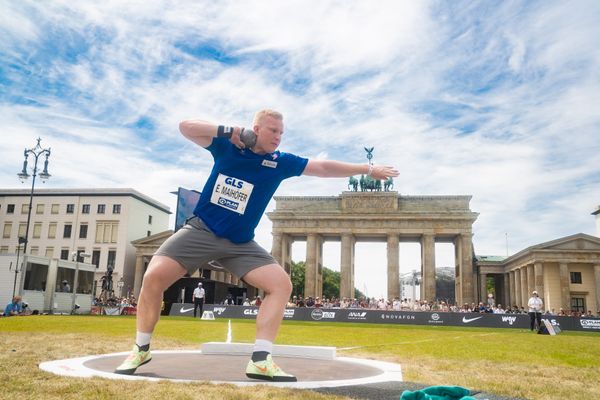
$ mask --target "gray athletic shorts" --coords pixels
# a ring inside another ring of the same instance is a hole
[[[233,274],[240,278],[253,269],[270,264],[277,264],[276,260],[264,249],[258,245],[255,241],[239,244],[234,243],[227,239],[216,236],[204,223],[199,217],[191,217],[186,224],[162,244],[154,254],[169,257],[177,261],[192,275],[199,267],[205,267],[206,263],[214,261]],[[218,270],[213,265],[211,269]]]

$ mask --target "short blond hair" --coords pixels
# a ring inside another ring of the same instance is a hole
[[[255,115],[253,121],[253,126],[258,125],[264,117],[269,116],[282,121],[283,119],[283,115],[279,112],[272,109],[265,109],[258,111]]]

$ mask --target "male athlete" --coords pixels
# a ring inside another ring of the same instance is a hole
[[[200,120],[181,121],[179,128],[183,136],[210,152],[214,160],[214,165],[194,211],[194,217],[157,250],[145,273],[138,303],[136,342],[130,355],[114,372],[122,374],[133,374],[138,367],[150,361],[150,338],[159,318],[161,299],[165,290],[187,273],[193,274],[201,265],[215,259],[230,272],[239,277],[247,284],[263,290],[265,295],[256,319],[256,339],[253,353],[245,374],[250,378],[274,381],[296,381],[296,377],[286,373],[273,362],[271,352],[292,288],[289,276],[271,255],[253,240],[255,229],[276,189],[284,179],[302,175],[325,177],[347,177],[359,174],[365,174],[379,180],[397,176],[399,172],[392,167],[367,164],[355,164],[324,160],[310,160],[291,154],[277,151],[284,131],[282,114],[273,110],[261,110],[255,116],[250,141],[243,128],[219,126]]]

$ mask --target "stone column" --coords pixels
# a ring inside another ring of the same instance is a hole
[[[527,305],[528,300],[530,296],[530,293],[528,293],[527,276],[527,267],[522,267],[521,269],[520,267],[521,289],[521,302],[520,306],[526,307]]]
[[[341,238],[341,254],[340,267],[341,271],[340,292],[340,298],[354,298],[354,253],[355,239],[352,234],[344,233]]]
[[[283,266],[284,265],[283,254],[282,248],[283,234],[279,233],[272,233],[272,245],[271,254],[279,264],[279,265]]]
[[[456,236],[454,239],[454,244],[455,266],[455,300],[457,305],[461,306],[464,304],[462,296],[462,284],[461,261],[462,257],[461,252],[461,243],[460,236]]]
[[[421,299],[430,301],[434,300],[436,296],[435,283],[435,239],[434,235],[428,234],[424,234],[421,239],[422,270]]]
[[[307,238],[307,250],[305,266],[305,291],[304,296],[320,297],[322,293],[322,239],[316,234],[309,234]]]
[[[317,236],[317,254],[316,258],[317,262],[317,277],[316,296],[322,298],[323,280],[323,262],[322,258],[323,252],[323,245],[324,241],[322,236]]]
[[[461,252],[461,271],[462,281],[461,285],[462,289],[463,302],[468,304],[475,302],[474,291],[475,288],[473,280],[473,260],[472,256],[473,252],[472,245],[472,233],[460,234]]]
[[[512,307],[516,302],[516,282],[515,271],[509,271],[509,296],[508,300],[509,304],[506,305]]]
[[[514,305],[521,306],[522,302],[521,280],[521,273],[520,269],[516,269],[514,272],[515,276],[515,301]]]
[[[570,278],[569,271],[567,263],[559,263],[560,286],[561,290],[561,306],[565,311],[569,311],[571,309],[570,298]]]
[[[595,290],[596,308],[592,310],[594,311],[599,311],[600,309],[600,264],[595,264],[594,267],[595,288]]]
[[[503,273],[503,294],[501,303],[504,309],[506,309],[506,306],[509,305],[510,301],[510,275],[507,273]]]
[[[136,254],[135,274],[134,277],[134,288],[133,293],[136,298],[139,298],[139,294],[141,289],[144,272],[144,255]]]
[[[534,265],[529,265],[525,268],[527,268],[527,273],[528,293],[528,298],[530,297],[532,293],[535,289],[535,280]],[[538,292],[539,296],[543,301],[543,292]]]
[[[400,298],[399,266],[399,236],[395,234],[389,234],[387,240],[387,298],[389,299]]]
[[[289,275],[291,275],[292,259],[292,246],[293,240],[290,235],[284,235],[282,242],[282,262],[283,262],[282,266]]]
[[[544,284],[544,270],[542,262],[535,262],[533,267],[534,271],[534,287],[537,292],[544,302],[545,307],[548,300],[545,295]]]
[[[487,304],[487,274],[482,273],[481,275],[480,273],[480,291],[479,298],[481,302],[484,302],[484,305]]]

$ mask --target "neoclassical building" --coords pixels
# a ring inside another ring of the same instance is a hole
[[[480,301],[487,297],[488,281],[494,289],[497,302],[506,305],[526,306],[532,293],[535,289],[544,300],[545,310],[573,310],[584,312],[591,310],[595,315],[600,309],[600,238],[580,233],[529,247],[507,258],[480,256],[476,257],[476,266],[479,288],[478,292]]]

